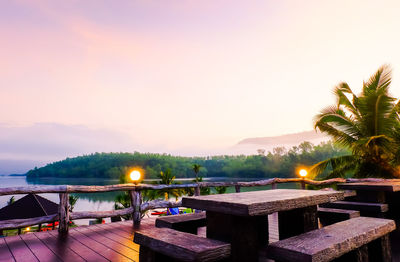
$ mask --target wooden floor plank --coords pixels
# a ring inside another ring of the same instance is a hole
[[[128,258],[107,246],[90,238],[78,231],[74,229],[73,229],[71,230],[70,231],[69,236],[80,242],[81,244],[89,247],[103,256],[111,261],[120,261],[118,262],[132,261],[132,260]]]
[[[22,262],[39,261],[29,248],[25,243],[20,237],[19,235],[15,236],[12,236],[5,238],[6,243],[14,257],[17,262]]]
[[[94,240],[103,244],[117,252],[135,261],[138,261],[139,253],[136,251],[116,241],[106,237],[101,234],[95,231],[88,229],[92,226],[86,226],[84,227],[77,227],[76,230],[82,233],[88,237],[93,239]]]
[[[52,262],[63,261],[57,257],[44,243],[33,234],[23,234],[25,235],[20,235],[21,238],[29,248],[32,252],[38,259],[41,262]]]
[[[5,241],[4,238],[0,238],[0,261],[5,262],[14,262],[15,260]]]
[[[105,258],[90,248],[84,245],[72,238],[68,236],[66,237],[62,237],[58,240],[62,241],[62,245],[71,249],[72,250],[85,260],[89,262],[94,262],[98,261],[101,262],[110,261]],[[58,235],[58,232],[54,231],[49,231],[49,233],[55,237],[59,236]]]
[[[102,235],[103,236],[115,241],[133,250],[138,251],[138,246],[132,242],[134,241],[132,240],[130,240],[124,237],[122,237],[114,232],[109,231],[98,226],[93,225],[86,228],[94,232],[96,232]]]
[[[130,227],[127,225],[118,225],[104,224],[98,227],[101,229],[103,229],[108,231],[113,232],[122,237],[126,238],[130,240],[134,240],[133,239],[134,230]],[[123,227],[129,227],[130,231],[131,232],[122,230]]]
[[[55,237],[50,234],[49,235],[49,231],[45,232],[42,232],[34,233],[39,239],[61,259],[66,262],[74,262],[85,261],[84,259],[77,254],[72,250],[66,246],[65,247],[64,241],[62,241],[61,237]]]
[[[140,247],[139,245],[133,242],[134,231],[132,227],[133,226],[123,225],[118,225],[114,226],[109,224],[104,224],[100,226],[99,225],[99,229],[108,231],[118,235],[119,236],[126,239],[129,242],[123,242],[129,244],[129,247],[133,249],[138,252]],[[129,232],[122,230],[121,231],[121,227],[129,227],[126,229],[131,231]]]

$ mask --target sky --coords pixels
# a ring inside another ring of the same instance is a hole
[[[0,159],[34,159],[33,153],[25,152],[22,144],[12,141],[23,141],[43,152],[42,156],[57,155],[49,147],[60,144],[59,150],[74,155],[93,151],[149,151],[196,155],[202,152],[212,153],[235,144],[244,138],[272,136],[312,130],[314,116],[323,108],[334,103],[333,87],[344,80],[357,92],[361,90],[362,83],[383,64],[390,64],[393,69],[392,95],[400,98],[400,20],[398,13],[400,5],[399,1],[287,1],[163,0],[133,1],[75,0],[67,1],[47,0],[17,1],[0,0],[0,139],[8,145],[0,153]],[[46,138],[46,146],[41,146],[40,137]],[[70,133],[75,134],[74,139],[64,139]],[[65,147],[75,147],[68,151]]]

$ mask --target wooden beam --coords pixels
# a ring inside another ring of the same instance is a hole
[[[182,206],[182,202],[181,201],[175,202],[166,201],[162,200],[152,200],[154,201],[149,201],[142,204],[140,209],[142,212],[153,209],[160,208],[165,208],[180,207]]]
[[[43,223],[48,223],[58,219],[58,214],[54,214],[54,215],[45,216],[32,218],[24,219],[16,219],[6,220],[0,221],[0,230],[7,229],[12,229],[21,227],[25,227]]]
[[[38,186],[16,187],[0,188],[0,196],[4,195],[27,194],[31,193],[35,194],[44,193],[86,193],[103,192],[140,190],[149,189],[153,190],[172,189],[184,188],[209,187],[215,187],[224,186],[228,187],[233,186],[248,187],[272,185],[278,183],[294,183],[304,181],[305,184],[320,186],[329,185],[339,183],[374,182],[400,182],[400,179],[378,179],[374,178],[358,179],[351,179],[337,178],[320,181],[298,178],[272,178],[263,180],[247,182],[203,182],[187,184],[162,185],[140,184],[136,185],[131,183],[123,184],[100,186],[63,185],[59,186]]]
[[[133,208],[131,207],[128,208],[116,210],[104,211],[83,212],[74,212],[70,213],[70,220],[80,219],[93,218],[101,218],[117,216],[121,216],[125,215],[130,214],[133,212]]]

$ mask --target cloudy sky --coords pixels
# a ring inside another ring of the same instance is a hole
[[[105,1],[101,0],[71,1],[44,0],[24,1],[0,0],[0,137],[7,146],[0,150],[0,159],[11,159],[14,151],[24,146],[11,141],[24,141],[45,151],[43,155],[54,155],[54,148],[74,147],[70,154],[112,150],[116,151],[139,150],[195,154],[233,145],[243,138],[271,136],[312,130],[312,117],[322,108],[333,103],[332,88],[341,81],[347,81],[355,91],[359,91],[363,82],[384,63],[392,65],[394,79],[391,91],[396,97],[400,97],[400,22],[398,1],[230,1],[226,0]],[[46,146],[40,147],[40,134],[48,138]],[[28,149],[25,155],[18,153],[20,158],[32,157]],[[70,141],[64,137],[74,133],[76,138]],[[85,137],[91,137],[93,141],[87,142]]]

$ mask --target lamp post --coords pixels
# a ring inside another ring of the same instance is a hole
[[[305,181],[304,181],[308,173],[307,170],[303,169],[301,169],[300,171],[299,169],[299,174],[302,179],[301,184],[301,189],[303,189],[304,191],[305,187]]]
[[[130,190],[131,200],[131,205],[133,209],[132,217],[134,226],[139,226],[140,224],[141,216],[141,212],[140,208],[141,204],[141,191],[136,189],[131,191]],[[133,170],[130,174],[130,180],[131,178],[133,184],[137,185],[140,181],[141,179],[141,175],[140,171],[136,170]]]

